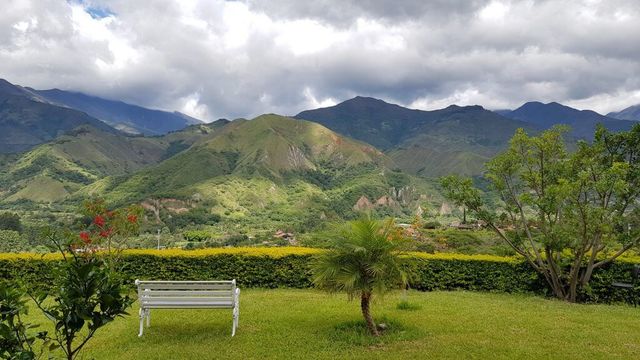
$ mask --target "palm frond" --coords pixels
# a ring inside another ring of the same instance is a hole
[[[393,288],[405,287],[408,277],[403,268],[404,259],[400,256],[406,240],[401,236],[392,220],[382,222],[373,220],[369,218],[364,218],[349,223],[346,227],[338,232],[334,240],[332,248],[326,253],[318,257],[313,267],[314,271],[313,281],[316,286],[332,292],[344,291],[351,297],[360,292],[374,292],[382,294]]]

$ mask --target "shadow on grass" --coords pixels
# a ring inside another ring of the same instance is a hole
[[[398,321],[382,317],[375,320],[378,325],[384,324],[385,328],[380,331],[381,336],[377,337],[371,336],[364,320],[349,321],[337,324],[331,330],[329,336],[332,341],[344,343],[345,345],[358,346],[368,346],[386,344],[391,342],[413,340],[420,337],[419,330],[414,327],[405,325]]]

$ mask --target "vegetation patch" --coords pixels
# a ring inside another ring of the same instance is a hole
[[[414,326],[409,325],[396,319],[391,319],[385,316],[382,316],[376,319],[380,336],[374,337],[369,334],[366,323],[362,320],[355,320],[342,322],[335,325],[329,335],[331,341],[353,346],[378,346],[400,341],[409,341],[420,337],[420,330]]]
[[[401,310],[413,311],[420,310],[421,306],[417,304],[410,302],[407,300],[402,300],[396,304],[396,309]]]

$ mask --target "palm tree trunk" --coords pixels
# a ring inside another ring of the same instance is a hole
[[[371,293],[363,291],[361,294],[361,308],[363,316],[366,322],[368,328],[370,332],[373,336],[379,336],[379,333],[370,312],[370,307]]]

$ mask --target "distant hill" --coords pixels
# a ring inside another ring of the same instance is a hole
[[[179,153],[201,138],[208,136],[215,130],[215,125],[202,124],[189,127],[180,132],[175,132],[162,137],[129,136],[84,125],[69,131],[50,142],[40,145],[25,153],[12,155],[10,161],[0,161],[0,199],[9,202],[24,200],[39,202],[59,201],[66,198],[78,190],[90,184],[98,183],[104,178],[130,174],[146,166],[152,165]]]
[[[411,130],[410,134],[404,141],[388,151],[389,155],[398,167],[408,172],[425,176],[437,177],[455,173],[470,176],[481,174],[484,170],[484,164],[500,151],[504,149],[518,128],[524,128],[530,133],[537,133],[537,129],[529,124],[500,116],[479,106],[469,106],[461,107],[453,105],[443,109],[429,112],[430,119],[424,123]]]
[[[88,125],[109,132],[117,131],[104,123],[82,112],[72,109],[56,106],[43,101],[43,99],[27,90],[0,79],[0,153],[21,152],[59,136],[68,131],[82,125]]]
[[[535,132],[535,127],[530,124],[509,119],[478,106],[459,107],[454,105],[441,110],[425,111],[409,109],[373,98],[357,97],[332,107],[303,111],[294,117],[318,122],[339,133],[376,145],[385,150],[399,168],[412,173],[427,176],[439,176],[451,173],[470,175],[481,174],[486,160],[505,147],[517,128],[522,127]]]
[[[611,112],[606,115],[609,117],[619,119],[638,121],[640,121],[640,104],[632,106],[618,112]]]
[[[368,143],[384,150],[389,149],[403,141],[408,136],[408,130],[412,129],[423,122],[428,116],[428,112],[409,109],[374,98],[359,96],[333,106],[303,111],[293,117],[313,121],[321,124],[339,133]]]
[[[42,90],[27,89],[52,103],[82,111],[120,130],[131,133],[138,133],[148,135],[159,135],[184,128],[189,125],[202,123],[202,121],[178,112],[169,112],[149,109],[142,107],[125,103],[121,101],[113,101],[77,92],[64,91],[58,89]]]
[[[547,129],[557,124],[565,124],[571,126],[571,135],[580,138],[592,138],[598,123],[613,131],[621,131],[630,129],[634,123],[630,121],[616,119],[602,115],[590,110],[579,110],[554,102],[545,104],[540,102],[528,102],[515,110],[501,113],[506,117],[530,123],[543,129]]]

